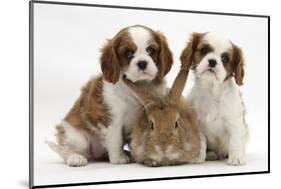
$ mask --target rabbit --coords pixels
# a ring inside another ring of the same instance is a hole
[[[204,161],[206,156],[206,140],[203,134],[199,130],[196,119],[196,114],[190,107],[182,96],[181,94],[184,88],[188,74],[188,69],[181,68],[170,90],[168,89],[167,94],[160,97],[151,96],[149,92],[145,86],[145,82],[138,82],[134,83],[123,76],[123,79],[143,107],[136,115],[136,119],[131,132],[129,146],[133,160],[146,166],[154,167],[159,166],[174,165],[186,163],[200,163]]]

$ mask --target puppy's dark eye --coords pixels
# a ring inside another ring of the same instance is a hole
[[[127,50],[124,55],[126,59],[130,59],[129,60],[133,58],[133,54],[134,54],[131,50]]]
[[[154,124],[152,120],[150,120],[149,123],[150,130],[151,128],[153,131],[154,127]]]
[[[223,56],[222,59],[223,64],[227,64],[229,61],[228,57],[227,56]]]
[[[151,57],[155,52],[156,51],[152,48],[150,47],[146,49],[146,50]]]
[[[200,49],[200,53],[203,55],[207,54],[209,50],[207,47],[204,47]]]
[[[178,128],[179,126],[179,121],[176,121],[175,124],[175,128]]]

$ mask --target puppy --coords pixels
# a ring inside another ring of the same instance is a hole
[[[226,38],[214,33],[193,33],[187,47],[184,49],[180,58],[183,67],[194,69],[195,77],[195,83],[188,98],[197,114],[200,128],[205,135],[207,140],[207,160],[215,160],[228,157],[227,163],[231,165],[240,165],[245,164],[245,146],[248,130],[245,120],[245,109],[241,94],[237,88],[243,84],[244,70],[244,63],[242,50]]]
[[[116,164],[129,163],[129,158],[123,151],[124,140],[123,138],[129,134],[136,113],[140,107],[138,102],[122,79],[123,74],[133,82],[139,81],[143,81],[150,92],[154,95],[162,95],[166,89],[164,80],[164,76],[169,72],[173,62],[173,58],[165,37],[160,33],[142,25],[135,25],[123,29],[112,38],[101,50],[102,54],[100,59],[101,65],[102,75],[89,81],[82,89],[81,94],[72,108],[61,123],[56,128],[57,143],[48,142],[49,146],[59,154],[68,166],[82,166],[86,165],[89,159],[99,159],[104,157],[108,157],[110,162]]]

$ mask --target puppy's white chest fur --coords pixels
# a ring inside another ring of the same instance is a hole
[[[103,95],[105,100],[105,103],[108,105],[110,114],[113,120],[111,121],[123,123],[119,126],[123,127],[122,131],[123,130],[127,135],[130,131],[133,123],[136,116],[136,114],[140,107],[140,105],[137,99],[136,98],[125,83],[121,79],[118,83],[114,84],[112,84],[106,81],[104,81]],[[164,84],[157,86],[152,85],[150,86],[146,86],[151,88],[150,92],[155,95],[163,95],[165,92],[164,82]]]
[[[123,130],[127,135],[129,133],[133,122],[135,117],[135,115],[139,108],[140,107],[138,101],[133,97],[131,92],[130,92],[128,87],[121,81],[114,85],[108,82],[104,81],[104,86],[103,93],[105,100],[106,103],[109,107],[109,111],[111,115],[113,121],[123,123],[123,124],[119,125],[123,127],[122,131]]]
[[[207,138],[207,143],[208,149],[213,150],[222,155],[228,155],[229,148],[230,133],[236,132],[236,130],[244,130],[245,126],[244,117],[245,112],[242,100],[239,91],[231,79],[230,79],[222,84],[213,84],[207,83],[203,81],[197,81],[189,97],[193,107],[197,113],[200,128],[203,132]]]

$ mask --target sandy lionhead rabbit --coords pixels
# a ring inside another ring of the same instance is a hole
[[[179,72],[170,90],[166,96],[159,97],[151,96],[144,83],[133,83],[124,76],[123,78],[125,82],[130,88],[142,105],[143,107],[138,113],[135,123],[132,129],[130,147],[131,153],[134,160],[147,166],[156,166],[171,165],[187,163],[197,163],[205,161],[206,147],[205,137],[199,132],[196,121],[196,115],[190,108],[185,100],[181,95],[187,79],[188,71],[182,68]]]

